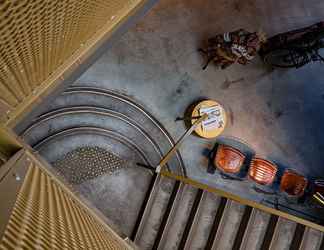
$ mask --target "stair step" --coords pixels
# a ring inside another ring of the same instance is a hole
[[[167,153],[173,144],[172,138],[159,122],[155,119],[140,105],[129,97],[125,95],[112,91],[100,88],[74,86],[69,88],[60,95],[55,98],[47,110],[51,111],[63,108],[72,108],[78,106],[84,106],[84,105],[102,108],[121,113],[141,125],[142,129],[150,134],[155,142],[159,145],[163,155]],[[180,156],[178,153],[170,159],[169,164],[173,171],[181,175],[183,170],[179,165],[182,166],[182,161]]]
[[[293,238],[290,245],[290,249],[299,249],[301,245],[302,239],[306,228],[305,226],[301,224],[297,224],[295,230]]]
[[[156,165],[160,158],[168,152],[174,143],[173,139],[158,121],[137,102],[128,96],[112,91],[100,88],[74,86],[69,88],[53,100],[41,116],[32,121],[24,122],[16,127],[16,131],[20,134],[27,129],[26,126],[32,127],[28,133],[27,138],[30,144],[36,144],[43,140],[48,136],[61,132],[72,127],[78,127],[85,126],[101,128],[118,132],[134,142],[136,142],[138,147],[144,149],[141,151],[148,152],[145,157],[150,158],[153,165]],[[175,173],[182,175],[184,172],[183,163],[179,151],[168,161],[168,167]],[[65,116],[59,113],[65,110]],[[54,121],[51,121],[51,116],[55,117]],[[78,114],[72,114],[78,110]]]
[[[197,210],[196,215],[193,222],[189,233],[187,239],[184,249],[188,250],[193,249],[204,249],[207,243],[210,232],[213,226],[213,224],[221,199],[221,198],[211,193],[205,191],[202,196],[201,201]]]
[[[160,184],[164,179],[164,177],[160,175],[154,175],[154,177],[150,185],[150,190],[146,197],[145,203],[143,203],[142,208],[139,215],[138,215],[136,224],[135,225],[132,233],[131,238],[134,242],[138,242],[139,239],[143,233],[144,228],[147,220],[150,215],[152,207],[154,203],[158,192],[160,188]]]
[[[197,213],[198,208],[202,198],[203,192],[203,190],[199,189],[197,192],[193,205],[192,205],[188,219],[188,220],[184,229],[183,232],[179,246],[180,249],[183,249],[187,240],[187,238],[193,223],[193,221]]]
[[[297,223],[280,217],[279,218],[275,227],[272,238],[269,248],[269,250],[286,250],[290,249]]]
[[[222,217],[225,210],[226,209],[228,200],[226,198],[222,197],[219,202],[219,203],[215,217],[214,217],[211,229],[209,233],[205,248],[206,250],[211,249],[214,243],[214,240],[216,236],[218,230],[221,225]]]
[[[268,214],[259,210],[255,209],[253,209],[247,226],[244,234],[240,248],[240,250],[256,250],[260,249],[266,232],[267,226],[269,222],[271,216]]]
[[[158,145],[153,140],[148,133],[142,130],[140,125],[121,114],[104,109],[100,109],[92,107],[74,107],[76,108],[63,109],[49,113],[36,123],[31,126],[24,134],[24,138],[29,144],[37,147],[37,143],[52,135],[56,134],[68,129],[80,127],[90,127],[104,129],[111,131],[115,130],[119,133],[127,137],[132,142],[136,143],[137,147],[140,148],[143,153],[149,157],[149,163],[154,166],[158,164],[163,155]]]
[[[85,146],[95,147],[96,146],[107,150],[108,151],[113,153],[118,156],[122,159],[132,162],[140,162],[148,164],[148,160],[147,157],[141,149],[137,147],[135,143],[121,135],[115,132],[94,128],[77,128],[64,131],[53,136],[48,138],[36,147],[40,154],[51,163],[53,163],[64,156],[66,154],[77,148]]]
[[[165,245],[165,244],[168,240],[169,231],[173,224],[173,220],[174,220],[177,214],[179,209],[181,209],[180,206],[181,200],[183,199],[184,193],[186,190],[186,184],[182,183],[180,183],[179,187],[176,193],[172,204],[170,203],[169,202],[170,207],[169,212],[164,214],[164,220],[161,226],[160,227],[158,236],[155,240],[154,246],[152,246],[156,249],[164,249]]]
[[[186,228],[191,226],[189,224],[191,223],[193,218],[191,218],[192,214],[195,212],[193,206],[198,202],[197,197],[201,191],[189,185],[185,185],[181,193],[181,197],[176,205],[175,203],[173,208],[177,207],[176,212],[175,209],[168,219],[168,227],[164,231],[162,239],[158,249],[178,249],[181,243],[182,238],[185,234]]]
[[[179,183],[169,179],[154,175],[146,169],[135,164],[140,163],[152,166],[157,166],[161,159],[170,149],[174,144],[173,139],[155,118],[140,105],[129,97],[116,92],[98,88],[73,86],[59,95],[44,109],[44,113],[35,119],[26,121],[17,126],[16,130],[23,133],[24,139],[50,163],[55,163],[70,154],[74,161],[83,158],[86,163],[83,167],[80,177],[74,174],[68,161],[60,167],[67,172],[71,180],[80,180],[80,183],[71,183],[77,192],[84,195],[87,199],[112,221],[119,226],[122,232],[133,240],[142,242],[143,248],[152,246],[161,237],[166,224],[164,220],[170,212],[173,204],[173,193],[178,191]],[[84,148],[97,148],[110,153],[121,159],[122,164],[100,169],[113,169],[115,173],[90,169],[96,163],[81,156]],[[180,155],[177,151],[166,166],[176,174],[184,174],[183,162]],[[74,154],[70,152],[81,152],[80,154]],[[79,166],[77,162],[72,166]]]
[[[164,216],[163,216],[167,209],[169,203],[174,201],[170,201],[170,199],[174,190],[176,183],[175,181],[165,177],[161,176],[159,180],[155,184],[152,196],[149,203],[148,202],[148,207],[144,213],[142,221],[138,229],[138,231],[135,237],[135,243],[142,249],[152,249],[153,246],[163,220]]]
[[[235,239],[237,233],[240,226],[240,225],[246,206],[231,200],[228,200],[226,205],[219,225],[213,244],[212,249],[214,250],[218,249],[223,250],[232,249]]]
[[[324,233],[314,229],[310,228],[306,228],[303,235],[301,244],[299,250],[320,250],[324,249],[323,246],[323,235]]]

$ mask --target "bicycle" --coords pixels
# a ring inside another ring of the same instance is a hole
[[[311,62],[324,62],[324,22],[320,22],[311,26],[301,29],[295,30],[288,32],[279,34],[273,37],[268,39],[267,43],[263,45],[263,46],[259,52],[260,55],[266,64],[276,67],[285,68],[299,68]]]

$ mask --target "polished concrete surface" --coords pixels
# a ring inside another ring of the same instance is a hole
[[[21,135],[22,139],[36,150],[42,157],[48,161],[59,174],[63,176],[69,186],[103,214],[122,236],[131,238],[137,232],[138,218],[140,219],[144,209],[147,205],[148,196],[154,188],[152,188],[153,183],[159,183],[157,201],[153,199],[155,207],[161,208],[161,203],[168,204],[168,199],[173,189],[173,182],[169,179],[160,183],[152,172],[144,168],[138,167],[137,163],[154,166],[158,164],[162,156],[170,150],[172,140],[161,125],[140,106],[135,103],[128,97],[115,92],[90,88],[70,88],[59,95],[46,106],[47,111],[33,121]],[[168,165],[171,170],[179,174],[183,174],[183,165],[179,154],[169,161]],[[150,220],[157,230],[160,217],[164,214],[155,210],[150,215]],[[147,235],[154,230],[150,229],[143,235]]]
[[[207,37],[227,31],[243,28],[253,31],[262,28],[269,36],[280,32],[309,25],[324,19],[324,2],[317,0],[278,1],[252,0],[245,1],[223,0],[207,0],[202,2],[197,0],[161,0],[135,27],[128,31],[125,35],[76,81],[76,85],[96,86],[119,91],[132,96],[147,108],[168,130],[176,140],[185,130],[184,124],[174,122],[175,118],[183,114],[188,105],[197,100],[205,98],[215,99],[225,106],[229,119],[223,138],[237,138],[242,141],[259,155],[275,162],[282,168],[293,168],[310,177],[324,177],[324,135],[321,124],[324,117],[324,87],[322,77],[323,67],[319,64],[312,64],[297,70],[268,69],[257,57],[249,66],[234,65],[223,71],[217,69],[212,65],[205,71],[200,70],[204,62],[197,50]],[[227,180],[221,180],[219,176],[206,173],[207,159],[203,156],[207,150],[213,147],[215,140],[205,140],[192,135],[182,146],[181,151],[188,174],[191,178],[219,187],[246,197],[252,197],[249,192],[241,192],[242,188],[248,188],[252,185],[247,182],[237,184]],[[251,193],[256,200],[263,199],[261,194]]]

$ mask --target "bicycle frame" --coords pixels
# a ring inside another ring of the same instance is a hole
[[[321,61],[319,62],[324,62],[324,58],[318,53],[318,50],[324,46],[318,41],[316,41],[315,44],[311,45],[310,44],[302,46],[302,47],[289,47],[284,48],[290,50],[290,56],[296,68],[299,68],[312,61],[314,62]],[[302,58],[299,62],[294,59]],[[298,41],[301,42],[303,41]]]
[[[324,22],[319,23],[309,27],[277,35],[269,39],[267,44],[261,49],[260,54],[263,59],[269,54],[277,50],[284,50],[288,51],[287,55],[281,57],[292,66],[291,67],[299,68],[310,62],[315,62],[317,61],[324,62],[324,58],[319,54],[319,49],[324,48],[324,42],[323,44],[324,34]]]

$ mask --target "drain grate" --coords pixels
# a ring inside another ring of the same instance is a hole
[[[96,147],[84,146],[71,151],[65,155],[60,159],[53,163],[53,167],[71,184],[80,184],[84,182],[105,174],[111,174],[118,170],[127,166],[126,161],[121,159],[112,153],[100,147]]]

